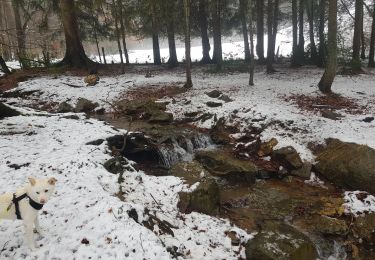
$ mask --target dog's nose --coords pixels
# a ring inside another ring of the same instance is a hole
[[[42,204],[46,203],[45,202],[45,199],[41,199],[40,202]]]

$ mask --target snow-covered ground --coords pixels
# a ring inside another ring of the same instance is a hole
[[[173,257],[166,250],[175,246],[175,251],[193,259],[236,259],[245,252],[238,247],[232,246],[230,238],[225,235],[226,231],[235,230],[243,242],[252,237],[243,231],[230,225],[228,221],[196,213],[185,215],[179,213],[177,209],[177,192],[188,189],[179,178],[165,177],[159,178],[147,176],[142,172],[131,171],[123,173],[125,180],[122,186],[125,193],[125,201],[121,201],[115,194],[119,191],[118,176],[107,172],[101,164],[111,157],[105,143],[97,146],[86,144],[87,142],[123,133],[97,120],[87,119],[82,115],[77,119],[69,119],[59,114],[54,115],[22,110],[29,115],[9,118],[0,121],[0,171],[2,175],[0,182],[0,193],[12,191],[25,184],[28,176],[34,176],[38,178],[53,176],[58,179],[56,193],[40,214],[43,236],[38,238],[38,244],[43,246],[31,253],[23,242],[23,227],[20,221],[10,222],[3,219],[0,223],[0,244],[2,248],[0,255],[0,259],[161,259],[169,259]],[[134,208],[138,214],[138,222],[148,219],[144,213],[146,208],[160,219],[171,223],[174,236],[160,233],[155,225],[153,232],[128,216],[128,212]],[[13,164],[21,166],[17,171]]]

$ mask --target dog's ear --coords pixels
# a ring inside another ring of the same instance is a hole
[[[50,185],[55,185],[55,184],[57,181],[57,179],[53,177],[49,179],[48,182]]]
[[[28,178],[28,179],[31,185],[33,186],[37,183],[36,182],[35,178],[31,177]]]

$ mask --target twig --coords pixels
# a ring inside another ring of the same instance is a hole
[[[2,249],[0,250],[0,254],[7,249],[6,248],[7,244],[11,241],[10,240],[6,242],[4,243],[6,244],[4,244]]]
[[[62,83],[64,84],[71,87],[76,88],[81,88],[85,86],[81,86],[67,83]]]

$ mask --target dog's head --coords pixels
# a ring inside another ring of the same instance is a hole
[[[41,204],[45,204],[49,199],[53,193],[55,188],[56,179],[52,177],[53,178],[43,179],[36,179],[32,177],[29,177],[29,184],[27,187],[27,193],[30,198],[36,202]]]

